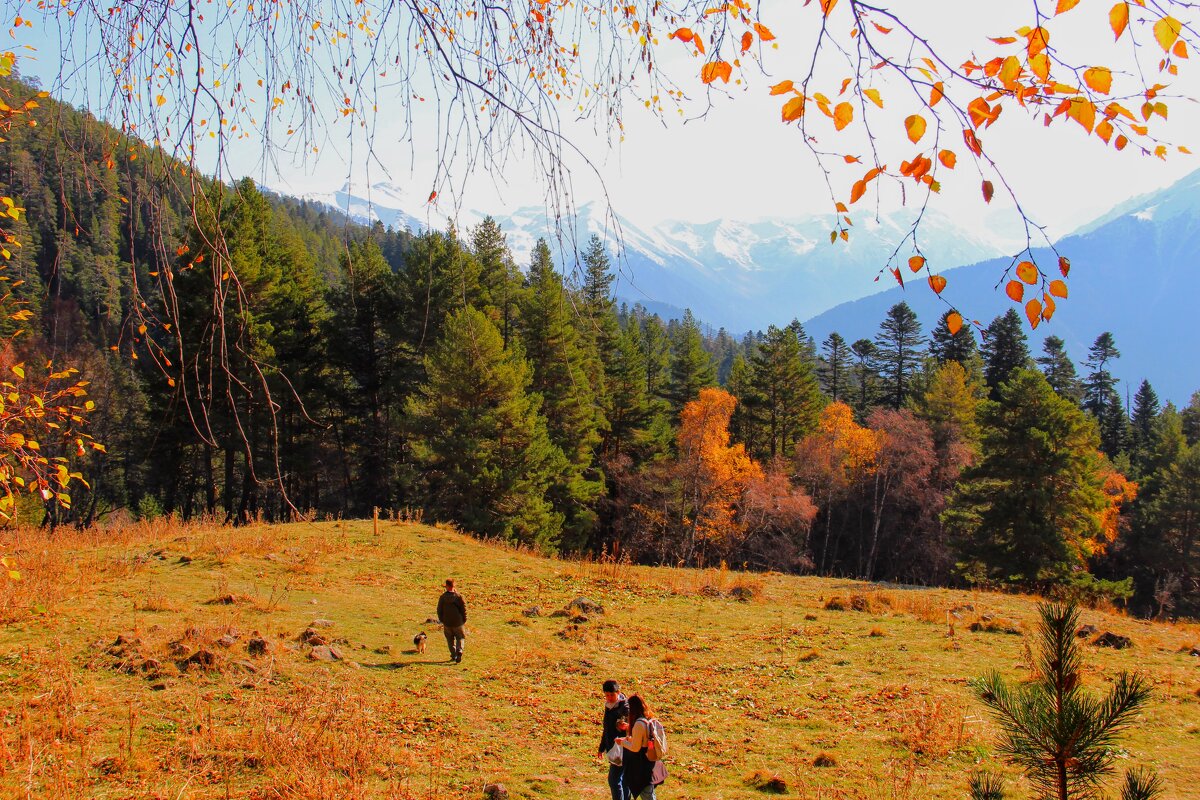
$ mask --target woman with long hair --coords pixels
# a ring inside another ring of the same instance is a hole
[[[637,800],[655,800],[655,785],[652,781],[653,763],[647,756],[647,748],[651,742],[649,720],[655,718],[650,707],[637,693],[628,697],[629,710],[628,723],[629,736],[615,739],[624,749],[622,784],[631,797]]]

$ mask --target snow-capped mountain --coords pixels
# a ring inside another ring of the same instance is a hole
[[[832,217],[775,218],[750,221],[730,217],[703,223],[672,221],[643,227],[595,202],[581,204],[572,215],[552,219],[544,207],[523,207],[508,213],[491,212],[504,231],[517,264],[526,264],[537,238],[546,238],[561,268],[570,273],[593,232],[608,244],[618,271],[616,294],[625,301],[689,308],[703,321],[738,331],[807,318],[833,306],[887,288],[875,279],[908,230],[912,215],[897,214],[871,219],[860,213],[848,242],[829,243]],[[336,207],[355,219],[415,230],[447,227],[448,215],[391,183],[376,183],[362,190],[348,185],[333,193],[307,195],[305,199]],[[947,268],[1000,255],[1002,247],[962,228],[943,215],[929,211],[921,224],[921,248],[934,267]],[[485,214],[472,210],[453,214],[458,229],[467,229],[482,219]]]

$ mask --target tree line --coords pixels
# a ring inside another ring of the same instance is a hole
[[[0,188],[27,210],[4,228],[24,244],[9,262],[7,304],[21,304],[30,315],[5,315],[3,366],[66,361],[79,368],[99,409],[91,431],[105,449],[78,458],[65,443],[46,446],[70,457],[87,481],[67,506],[26,498],[26,520],[91,526],[114,514],[212,516],[230,523],[308,515],[365,516],[376,508],[457,523],[471,532],[553,551],[589,551],[664,563],[733,565],[924,583],[1003,584],[1127,598],[1146,613],[1194,613],[1200,572],[1200,395],[1185,410],[1161,405],[1147,381],[1127,410],[1110,369],[1120,354],[1112,334],[1098,336],[1080,370],[1053,335],[1034,356],[1015,310],[995,319],[980,333],[937,320],[929,336],[906,303],[891,307],[874,337],[849,343],[835,332],[817,346],[798,321],[741,336],[707,329],[689,313],[670,321],[615,299],[609,244],[594,236],[568,263],[555,263],[549,244],[539,240],[527,264],[516,264],[500,226],[491,218],[468,230],[418,232],[356,225],[324,207],[263,193],[248,179],[231,186],[208,181],[194,203],[170,186],[198,179],[165,155],[50,100],[51,125],[14,129],[0,151]]]

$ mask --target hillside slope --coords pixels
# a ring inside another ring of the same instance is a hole
[[[24,581],[0,584],[0,793],[14,797],[481,797],[484,784],[499,780],[517,797],[605,798],[603,770],[595,761],[602,679],[614,677],[657,707],[672,737],[670,798],[759,797],[750,784],[777,774],[798,797],[961,798],[965,771],[979,760],[991,765],[992,732],[964,683],[990,666],[1019,677],[1023,636],[968,631],[970,621],[991,618],[995,626],[1023,628],[1034,618],[1033,602],[1017,597],[935,590],[882,589],[848,581],[561,562],[483,544],[455,532],[395,522],[364,522],[219,529],[141,528],[120,533],[6,537],[0,548],[18,554]],[[1154,708],[1128,742],[1130,759],[1160,768],[1175,799],[1200,798],[1189,772],[1200,759],[1200,714],[1196,659],[1185,650],[1200,642],[1200,630],[1087,612],[1083,621],[1132,637],[1136,648],[1120,652],[1089,648],[1089,682],[1102,687],[1118,668],[1148,668],[1157,685]],[[447,662],[444,643],[430,617],[444,577],[456,575],[469,607],[467,654],[461,667]],[[339,663],[318,662],[297,638],[310,624],[345,655]],[[552,614],[579,596],[605,606],[575,621]],[[853,598],[863,611],[825,609],[830,598]],[[430,636],[427,653],[414,653],[411,637],[422,629]],[[246,652],[257,631],[269,645],[266,656]],[[834,764],[813,766],[820,753]]]

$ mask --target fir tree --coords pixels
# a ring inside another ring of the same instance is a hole
[[[1037,359],[1037,363],[1051,386],[1059,395],[1078,404],[1082,401],[1082,388],[1074,364],[1066,353],[1064,341],[1060,337],[1052,335],[1043,340],[1043,355]]]
[[[750,359],[750,391],[745,399],[751,419],[761,432],[755,439],[761,449],[758,454],[764,457],[788,456],[798,440],[815,429],[821,406],[820,395],[811,360],[807,358],[796,327],[790,325],[785,328],[769,327],[766,336]]]
[[[852,356],[849,345],[839,333],[833,331],[823,343],[819,374],[822,389],[827,397],[834,402],[845,402],[848,398],[850,374],[850,360]]]
[[[425,359],[426,382],[405,406],[414,437],[412,453],[422,468],[427,488],[427,505],[434,518],[452,520],[479,536],[496,536],[552,550],[558,546],[563,516],[554,510],[546,493],[567,467],[562,452],[550,442],[544,419],[539,414],[540,397],[529,392],[530,368],[514,350],[504,348],[501,334],[483,314],[469,307],[446,318],[443,335]]]
[[[949,329],[948,319],[951,312],[947,310],[939,319],[932,331],[929,352],[939,365],[951,360],[966,365],[978,351],[972,325],[962,324],[957,332],[952,334]]]
[[[1009,380],[1015,370],[1028,368],[1030,363],[1030,355],[1024,328],[1024,323],[1017,312],[1010,308],[1005,314],[995,318],[985,329],[981,351],[984,362],[984,373],[986,384],[990,392],[991,399],[997,399],[1000,386]]]
[[[884,404],[894,409],[902,408],[911,393],[913,380],[921,365],[925,343],[917,316],[904,301],[890,308],[875,339],[876,352],[875,356],[882,382]]]
[[[1131,441],[1136,460],[1140,459],[1140,454],[1145,452],[1152,442],[1153,425],[1161,410],[1160,403],[1157,395],[1148,380],[1143,380],[1135,396],[1131,424]]]
[[[498,224],[490,215],[471,231],[471,251],[479,267],[479,310],[489,316],[500,330],[506,347],[511,343],[520,294],[522,279],[514,263],[504,235]]]
[[[648,391],[644,347],[640,327],[632,320],[624,326],[616,342],[608,374],[610,402],[609,418],[610,430],[606,445],[606,451],[610,457],[618,457],[627,451],[638,439],[652,415],[652,408]]]
[[[855,384],[852,405],[856,416],[861,420],[865,418],[870,408],[874,405],[878,392],[879,379],[875,364],[878,350],[870,339],[859,339],[851,345],[851,351],[856,360],[853,370]]]
[[[670,378],[668,394],[673,414],[678,414],[685,404],[697,398],[701,389],[716,385],[716,369],[711,355],[705,348],[699,326],[689,309],[683,316],[671,337]]]

